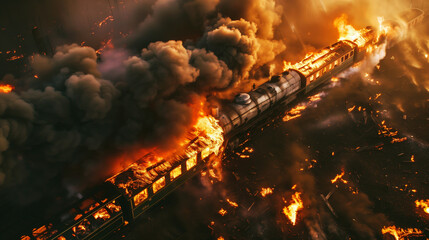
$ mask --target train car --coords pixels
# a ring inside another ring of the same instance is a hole
[[[150,153],[123,171],[109,179],[108,181],[121,192],[124,197],[122,205],[128,220],[133,221],[151,207],[201,170],[206,166],[213,153],[207,143],[196,136],[189,144],[186,151],[173,157],[159,161]],[[151,162],[157,162],[153,165],[146,165]],[[202,152],[197,150],[202,148]]]
[[[109,235],[123,225],[125,221],[122,208],[120,204],[122,196],[116,189],[106,184],[99,187],[88,197],[84,198],[68,210],[52,219],[49,223],[34,229],[29,233],[21,237],[21,240],[65,240],[98,239],[102,239]]]

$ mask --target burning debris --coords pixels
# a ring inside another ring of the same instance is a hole
[[[429,214],[429,200],[417,200],[416,199],[415,204],[417,208],[421,208],[425,213]]]
[[[292,194],[292,199],[290,203],[290,205],[284,207],[283,210],[284,215],[289,219],[293,226],[294,224],[295,226],[297,220],[298,212],[304,208],[303,203],[301,199],[301,194],[300,192],[296,192],[293,196]],[[287,205],[287,201],[283,201],[286,203]]]
[[[382,234],[388,234],[394,237],[395,240],[402,240],[409,239],[412,237],[422,237],[424,236],[422,231],[418,229],[411,228],[407,229],[398,228],[395,226],[389,226],[387,227],[383,227],[382,231],[381,229]]]

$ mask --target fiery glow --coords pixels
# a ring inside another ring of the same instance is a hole
[[[335,178],[331,180],[331,183],[334,183],[340,180],[341,181],[345,184],[349,183],[348,182],[348,181],[343,179],[342,177],[343,177],[345,173],[343,169],[342,170],[341,174],[337,174]]]
[[[7,93],[11,92],[14,88],[14,86],[7,84],[0,84],[0,93]]]
[[[422,208],[423,209],[425,213],[429,214],[429,199],[425,200],[417,200],[415,201],[416,207]]]
[[[108,39],[108,40],[101,43],[101,47],[98,49],[96,51],[97,54],[101,54],[104,51],[108,49],[110,49],[114,48],[114,46],[112,42],[112,39]]]
[[[14,61],[25,57],[24,56],[22,53],[21,55],[17,55],[13,56],[6,60],[9,61]]]
[[[270,187],[266,188],[262,188],[260,193],[262,197],[264,197],[273,193],[273,188],[269,188]]]
[[[285,122],[298,118],[302,115],[301,113],[309,107],[312,103],[320,101],[322,97],[322,93],[321,93],[308,97],[308,102],[302,103],[299,105],[293,108],[287,112],[285,117],[283,117],[283,121]]]
[[[120,205],[116,205],[116,201],[113,201],[113,202],[106,205],[107,208],[112,212],[117,212],[121,211],[121,207]]]
[[[352,26],[348,23],[348,15],[344,14],[334,20],[334,26],[338,29],[339,35],[339,41],[346,40],[347,40],[351,41],[355,43],[360,47],[364,47],[367,42],[367,40],[363,36],[371,30],[365,28],[363,29],[357,30]]]
[[[417,229],[410,228],[408,229],[397,228],[396,226],[390,226],[388,227],[383,227],[382,232],[382,234],[388,234],[392,235],[395,239],[396,240],[401,240],[406,238],[407,237],[415,236],[414,237],[422,236],[422,234],[423,234],[421,230]]]
[[[227,211],[225,209],[221,208],[218,212],[221,216],[223,216],[227,214]]]
[[[106,220],[110,218],[110,214],[108,212],[105,208],[103,208],[101,209],[95,213],[94,213],[93,217],[96,219],[99,219]]]
[[[98,23],[98,27],[100,27],[105,24],[109,21],[113,21],[114,20],[113,16],[109,16],[107,17]]]
[[[296,223],[297,215],[299,210],[303,209],[303,203],[300,196],[301,194],[300,192],[296,192],[292,197],[292,202],[289,206],[285,206],[283,209],[283,212],[288,218],[294,226]]]
[[[238,205],[237,203],[232,201],[229,199],[227,199],[227,201],[231,206],[235,208],[239,206]]]

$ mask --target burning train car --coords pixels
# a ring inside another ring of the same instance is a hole
[[[87,197],[82,199],[74,206],[56,217],[50,223],[29,231],[22,236],[20,240],[66,240],[89,239],[103,239],[128,222],[132,222],[155,204],[208,165],[219,154],[226,143],[234,143],[233,139],[267,117],[272,112],[283,107],[301,95],[304,95],[363,59],[367,51],[377,44],[377,34],[373,28],[368,27],[359,31],[351,37],[342,39],[330,46],[317,52],[309,54],[301,62],[294,64],[285,64],[285,70],[281,75],[275,76],[251,92],[238,94],[233,101],[222,104],[219,111],[215,111],[214,117],[202,115],[190,133],[187,139],[175,153],[167,157],[161,158],[153,154],[146,155],[125,169],[109,179],[95,191]],[[419,10],[411,10],[413,14],[406,14],[410,26],[422,21],[424,13]]]

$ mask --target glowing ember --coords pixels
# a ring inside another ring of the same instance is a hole
[[[394,143],[398,143],[403,142],[407,140],[407,137],[402,137],[404,138],[392,138],[391,144],[392,143],[393,144]]]
[[[405,237],[410,237],[414,236],[415,237],[422,236],[423,233],[419,229],[415,229],[411,228],[407,229],[398,228],[395,226],[390,226],[388,227],[383,227],[382,232],[382,234],[389,234],[395,238],[395,240],[401,240],[407,238]]]
[[[418,207],[422,208],[425,212],[425,213],[429,214],[429,199],[427,200],[417,200],[415,201],[416,207]]]
[[[331,80],[331,82],[338,82],[339,80],[340,79],[336,77],[332,77]]]
[[[24,55],[23,54],[19,55],[13,56],[6,60],[9,61],[14,61],[19,59],[24,58]]]
[[[348,24],[348,18],[346,14],[343,14],[343,15],[334,20],[334,26],[338,29],[339,35],[339,41],[343,40],[347,40],[351,41],[355,43],[360,47],[366,46],[365,45],[367,41],[363,36],[368,32],[369,32],[369,29],[365,29],[357,30],[352,26]]]
[[[0,93],[7,93],[11,92],[14,88],[14,86],[7,84],[0,84]]]
[[[411,162],[415,162],[415,158],[414,155],[412,155],[410,160]]]
[[[225,239],[221,236],[216,239],[218,240],[223,240]]]
[[[273,193],[273,188],[262,188],[260,193],[262,197],[264,197]]]
[[[228,199],[227,200],[227,201],[231,206],[235,208],[239,206],[238,205],[237,203],[232,201]]]
[[[98,23],[98,27],[100,27],[105,24],[109,21],[113,21],[114,20],[113,16],[109,16],[107,17],[100,22]]]
[[[97,54],[101,54],[104,51],[108,49],[110,49],[114,48],[114,46],[112,42],[112,39],[108,39],[107,41],[101,43],[103,44],[101,44],[102,46],[97,50],[96,51]]]
[[[102,208],[93,215],[95,219],[99,219],[106,220],[110,218],[110,214],[108,212],[105,208]]]
[[[221,216],[223,216],[227,214],[227,211],[225,209],[221,208],[218,212]]]
[[[298,192],[296,192],[292,197],[292,202],[290,205],[283,208],[283,212],[288,218],[294,226],[296,223],[297,215],[299,210],[303,209],[303,203],[300,196],[302,194]]]
[[[342,177],[343,177],[345,173],[343,169],[341,173],[342,174],[337,174],[335,178],[331,180],[331,183],[334,183],[338,181],[339,180],[343,182],[345,184],[349,183],[348,182],[348,181],[343,179]]]

